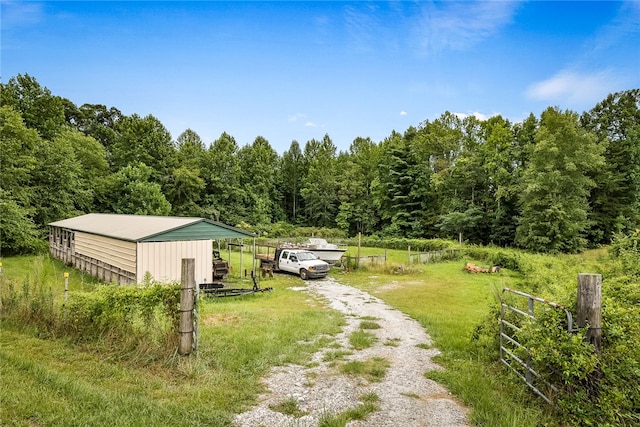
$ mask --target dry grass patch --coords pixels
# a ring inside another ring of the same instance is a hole
[[[201,321],[204,326],[220,326],[233,324],[237,324],[240,320],[240,316],[230,313],[223,313],[221,314],[210,314],[204,317]]]

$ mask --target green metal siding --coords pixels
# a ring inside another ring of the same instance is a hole
[[[224,227],[204,220],[199,222],[191,224],[172,230],[167,231],[153,236],[149,236],[139,241],[145,242],[156,242],[179,241],[201,240],[229,238],[250,238],[254,235],[237,230],[232,227]]]

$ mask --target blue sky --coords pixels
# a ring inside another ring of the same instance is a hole
[[[353,2],[206,2],[119,2],[1,1],[1,75],[3,83],[19,73],[28,73],[53,92],[78,104],[96,103],[120,109],[124,114],[154,115],[165,125],[175,140],[186,128],[196,131],[207,145],[227,131],[242,147],[262,135],[281,155],[295,139],[303,146],[307,141],[329,135],[339,150],[347,150],[355,137],[369,137],[377,143],[392,133],[437,118],[445,111],[484,118],[497,114],[517,122],[533,112],[537,116],[549,105],[580,112],[590,109],[610,93],[640,87],[640,1],[624,2],[537,1]]]

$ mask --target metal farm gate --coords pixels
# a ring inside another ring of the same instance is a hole
[[[560,305],[529,294],[508,288],[503,288],[501,302],[500,333],[500,360],[526,383],[534,392],[548,403],[552,400],[540,389],[541,385],[545,385],[547,389],[557,392],[556,388],[542,379],[541,375],[534,369],[527,348],[517,341],[516,333],[521,329],[517,324],[524,320],[530,319],[535,320],[534,311],[535,303],[543,304],[565,312],[567,321],[567,332],[573,332],[573,316],[567,309]],[[504,297],[505,292],[527,299],[527,307],[525,311],[507,303]],[[520,357],[515,353],[525,354],[525,357]]]

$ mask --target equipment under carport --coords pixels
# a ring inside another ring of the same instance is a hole
[[[212,269],[213,273],[213,280],[223,280],[228,276],[230,268],[229,269],[229,264],[226,260],[222,259],[219,251],[214,250],[213,253]]]

